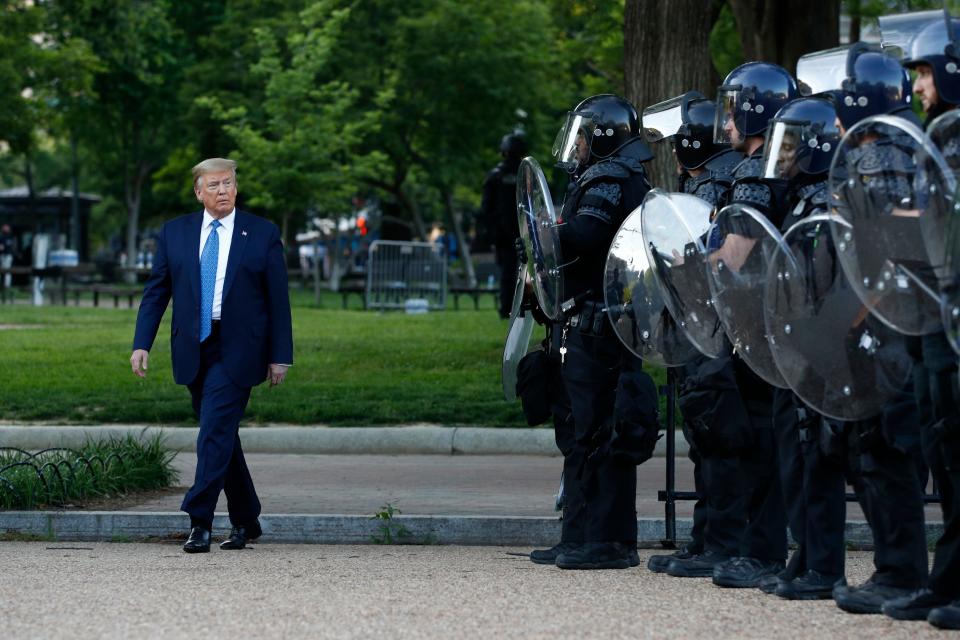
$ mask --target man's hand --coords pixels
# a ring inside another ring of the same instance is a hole
[[[275,386],[281,384],[285,378],[287,371],[289,367],[287,365],[270,363],[268,369],[268,377],[269,377],[271,386]]]
[[[141,349],[133,350],[130,360],[133,373],[141,378],[145,378],[147,374],[149,353],[148,351]]]

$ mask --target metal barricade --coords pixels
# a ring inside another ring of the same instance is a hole
[[[407,300],[426,300],[428,308],[432,310],[444,309],[446,301],[447,267],[444,251],[441,246],[432,243],[377,240],[369,246],[365,299],[367,309],[404,309]]]

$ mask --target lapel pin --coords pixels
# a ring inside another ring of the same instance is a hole
[[[248,236],[247,231],[243,230],[244,231],[241,231],[242,236]]]

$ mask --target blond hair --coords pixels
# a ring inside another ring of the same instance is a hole
[[[234,160],[222,158],[210,158],[202,161],[192,168],[193,181],[195,186],[202,186],[201,181],[204,174],[211,173],[217,173],[227,171],[233,172],[234,181],[236,181],[236,170],[237,164]]]

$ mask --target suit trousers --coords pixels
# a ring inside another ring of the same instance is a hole
[[[238,431],[250,394],[250,388],[235,385],[227,374],[220,357],[219,331],[215,328],[212,334],[201,346],[201,367],[196,379],[189,386],[194,410],[199,419],[200,425],[197,443],[197,464],[194,483],[184,498],[180,509],[190,515],[192,526],[211,527],[220,492],[225,492],[230,520],[234,526],[248,525],[256,521],[262,510],[243,453]]]

